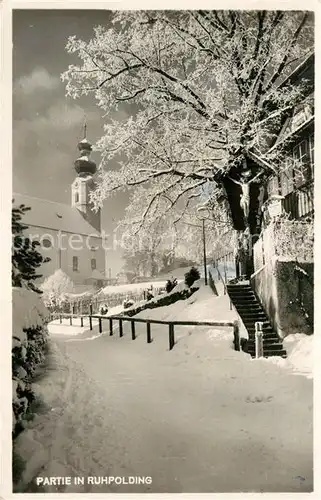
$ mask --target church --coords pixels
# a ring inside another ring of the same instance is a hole
[[[84,139],[79,142],[78,147],[80,153],[74,164],[76,176],[71,186],[71,201],[70,205],[54,202],[17,193],[13,193],[14,206],[24,205],[31,208],[24,216],[22,222],[28,226],[25,232],[28,237],[35,241],[39,241],[40,245],[39,249],[44,257],[49,257],[50,261],[43,264],[39,270],[42,282],[59,268],[70,277],[78,291],[84,290],[90,286],[102,287],[106,282],[105,266],[106,255],[101,228],[101,210],[95,211],[90,200],[90,193],[95,189],[95,176],[97,169],[95,162],[90,159],[90,154],[92,150],[92,146],[86,137],[86,129],[85,127]]]

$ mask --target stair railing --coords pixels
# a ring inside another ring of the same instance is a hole
[[[258,358],[264,357],[263,356],[263,323],[261,322],[255,322],[255,357]]]
[[[221,282],[222,282],[224,291],[224,295],[228,294],[227,289],[227,277],[226,268],[224,265],[224,279],[221,273],[217,264],[216,262],[216,268],[218,277]],[[229,298],[230,306],[230,310],[232,310],[232,301],[230,297]]]

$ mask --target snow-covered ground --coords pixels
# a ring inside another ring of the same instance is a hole
[[[103,295],[117,294],[136,293],[142,292],[147,289],[153,286],[153,288],[164,288],[166,284],[166,281],[147,281],[149,282],[115,285],[111,286],[111,285],[105,287],[99,292],[98,296]]]
[[[55,319],[48,324],[48,332],[53,335],[58,336],[77,336],[81,334],[89,333],[89,318],[84,316],[83,321],[83,327],[81,326],[81,322],[80,318],[74,317],[72,319],[72,325],[70,325],[70,318],[63,318],[61,324],[59,319]],[[107,314],[101,317],[108,317],[112,315],[116,315],[124,311],[122,304],[121,305],[110,308]],[[97,327],[98,323],[98,319],[92,319],[92,327]]]
[[[276,364],[284,369],[292,372],[293,374],[302,375],[308,378],[313,378],[313,356],[314,336],[297,333],[287,336],[283,341],[283,345],[287,353],[287,358],[273,357],[270,358],[257,360],[259,362],[267,362]]]
[[[152,484],[136,486],[95,486],[87,484],[62,488],[66,493],[149,492],[311,492],[313,487],[312,381],[302,376],[295,376],[282,366],[266,361],[252,360],[247,354],[233,350],[231,328],[175,327],[176,343],[172,351],[168,351],[168,329],[162,325],[152,325],[152,344],[146,344],[146,325],[136,324],[136,341],[131,340],[129,324],[125,324],[123,337],[119,338],[116,328],[113,336],[105,335],[82,342],[66,342],[62,335],[55,350],[56,371],[39,383],[38,390],[51,409],[46,415],[37,417],[32,424],[32,438],[40,441],[47,452],[47,460],[38,461],[39,470],[30,470],[29,475],[54,476],[152,476]],[[228,320],[235,314],[229,307],[228,298],[212,296],[208,289],[202,288],[187,300],[169,306],[141,312],[138,317],[165,319],[189,319]],[[27,461],[36,459],[23,444],[23,434],[20,446]],[[47,492],[56,492],[57,488],[48,488]]]

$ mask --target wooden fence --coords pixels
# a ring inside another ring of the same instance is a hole
[[[97,296],[66,300],[60,307],[51,308],[51,313],[72,314],[78,316],[84,314],[86,315],[91,314],[91,309],[97,313],[99,313],[100,307],[107,303],[109,308],[116,306],[121,305],[126,298],[138,302],[142,301],[146,299],[146,290],[141,289],[141,290],[110,294],[106,295],[101,294]],[[164,287],[153,287],[152,294],[156,296],[165,291]]]
[[[80,315],[81,322],[81,326],[83,326],[83,318],[88,316],[90,330],[93,329],[92,319],[98,319],[99,334],[103,332],[102,322],[107,320],[109,323],[109,335],[112,336],[114,331],[113,329],[114,323],[118,321],[119,337],[123,337],[123,322],[130,322],[131,326],[131,336],[132,340],[136,340],[136,332],[135,323],[146,323],[146,329],[147,343],[152,343],[151,328],[151,324],[160,324],[168,326],[169,346],[169,350],[172,350],[175,344],[175,326],[200,326],[223,327],[233,327],[234,343],[235,351],[240,351],[239,323],[237,320],[228,322],[224,321],[184,321],[176,320],[174,321],[137,318],[122,316],[105,316],[92,314],[94,315]],[[55,314],[51,315],[52,319],[55,317],[60,319],[60,323],[62,323],[62,317],[69,317],[71,326],[72,324],[73,314]]]

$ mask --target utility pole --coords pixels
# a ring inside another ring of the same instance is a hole
[[[207,271],[207,267],[206,248],[206,241],[205,224],[205,220],[203,217],[202,221],[203,239],[203,255],[204,269],[204,273],[205,285],[209,284],[208,283]]]
[[[206,237],[205,224],[205,220],[209,217],[203,212],[206,211],[208,216],[208,210],[204,207],[199,207],[197,210],[196,217],[200,220],[202,221],[202,229],[203,249],[203,253],[204,273],[204,281],[206,286],[208,283],[207,268],[206,247]]]

